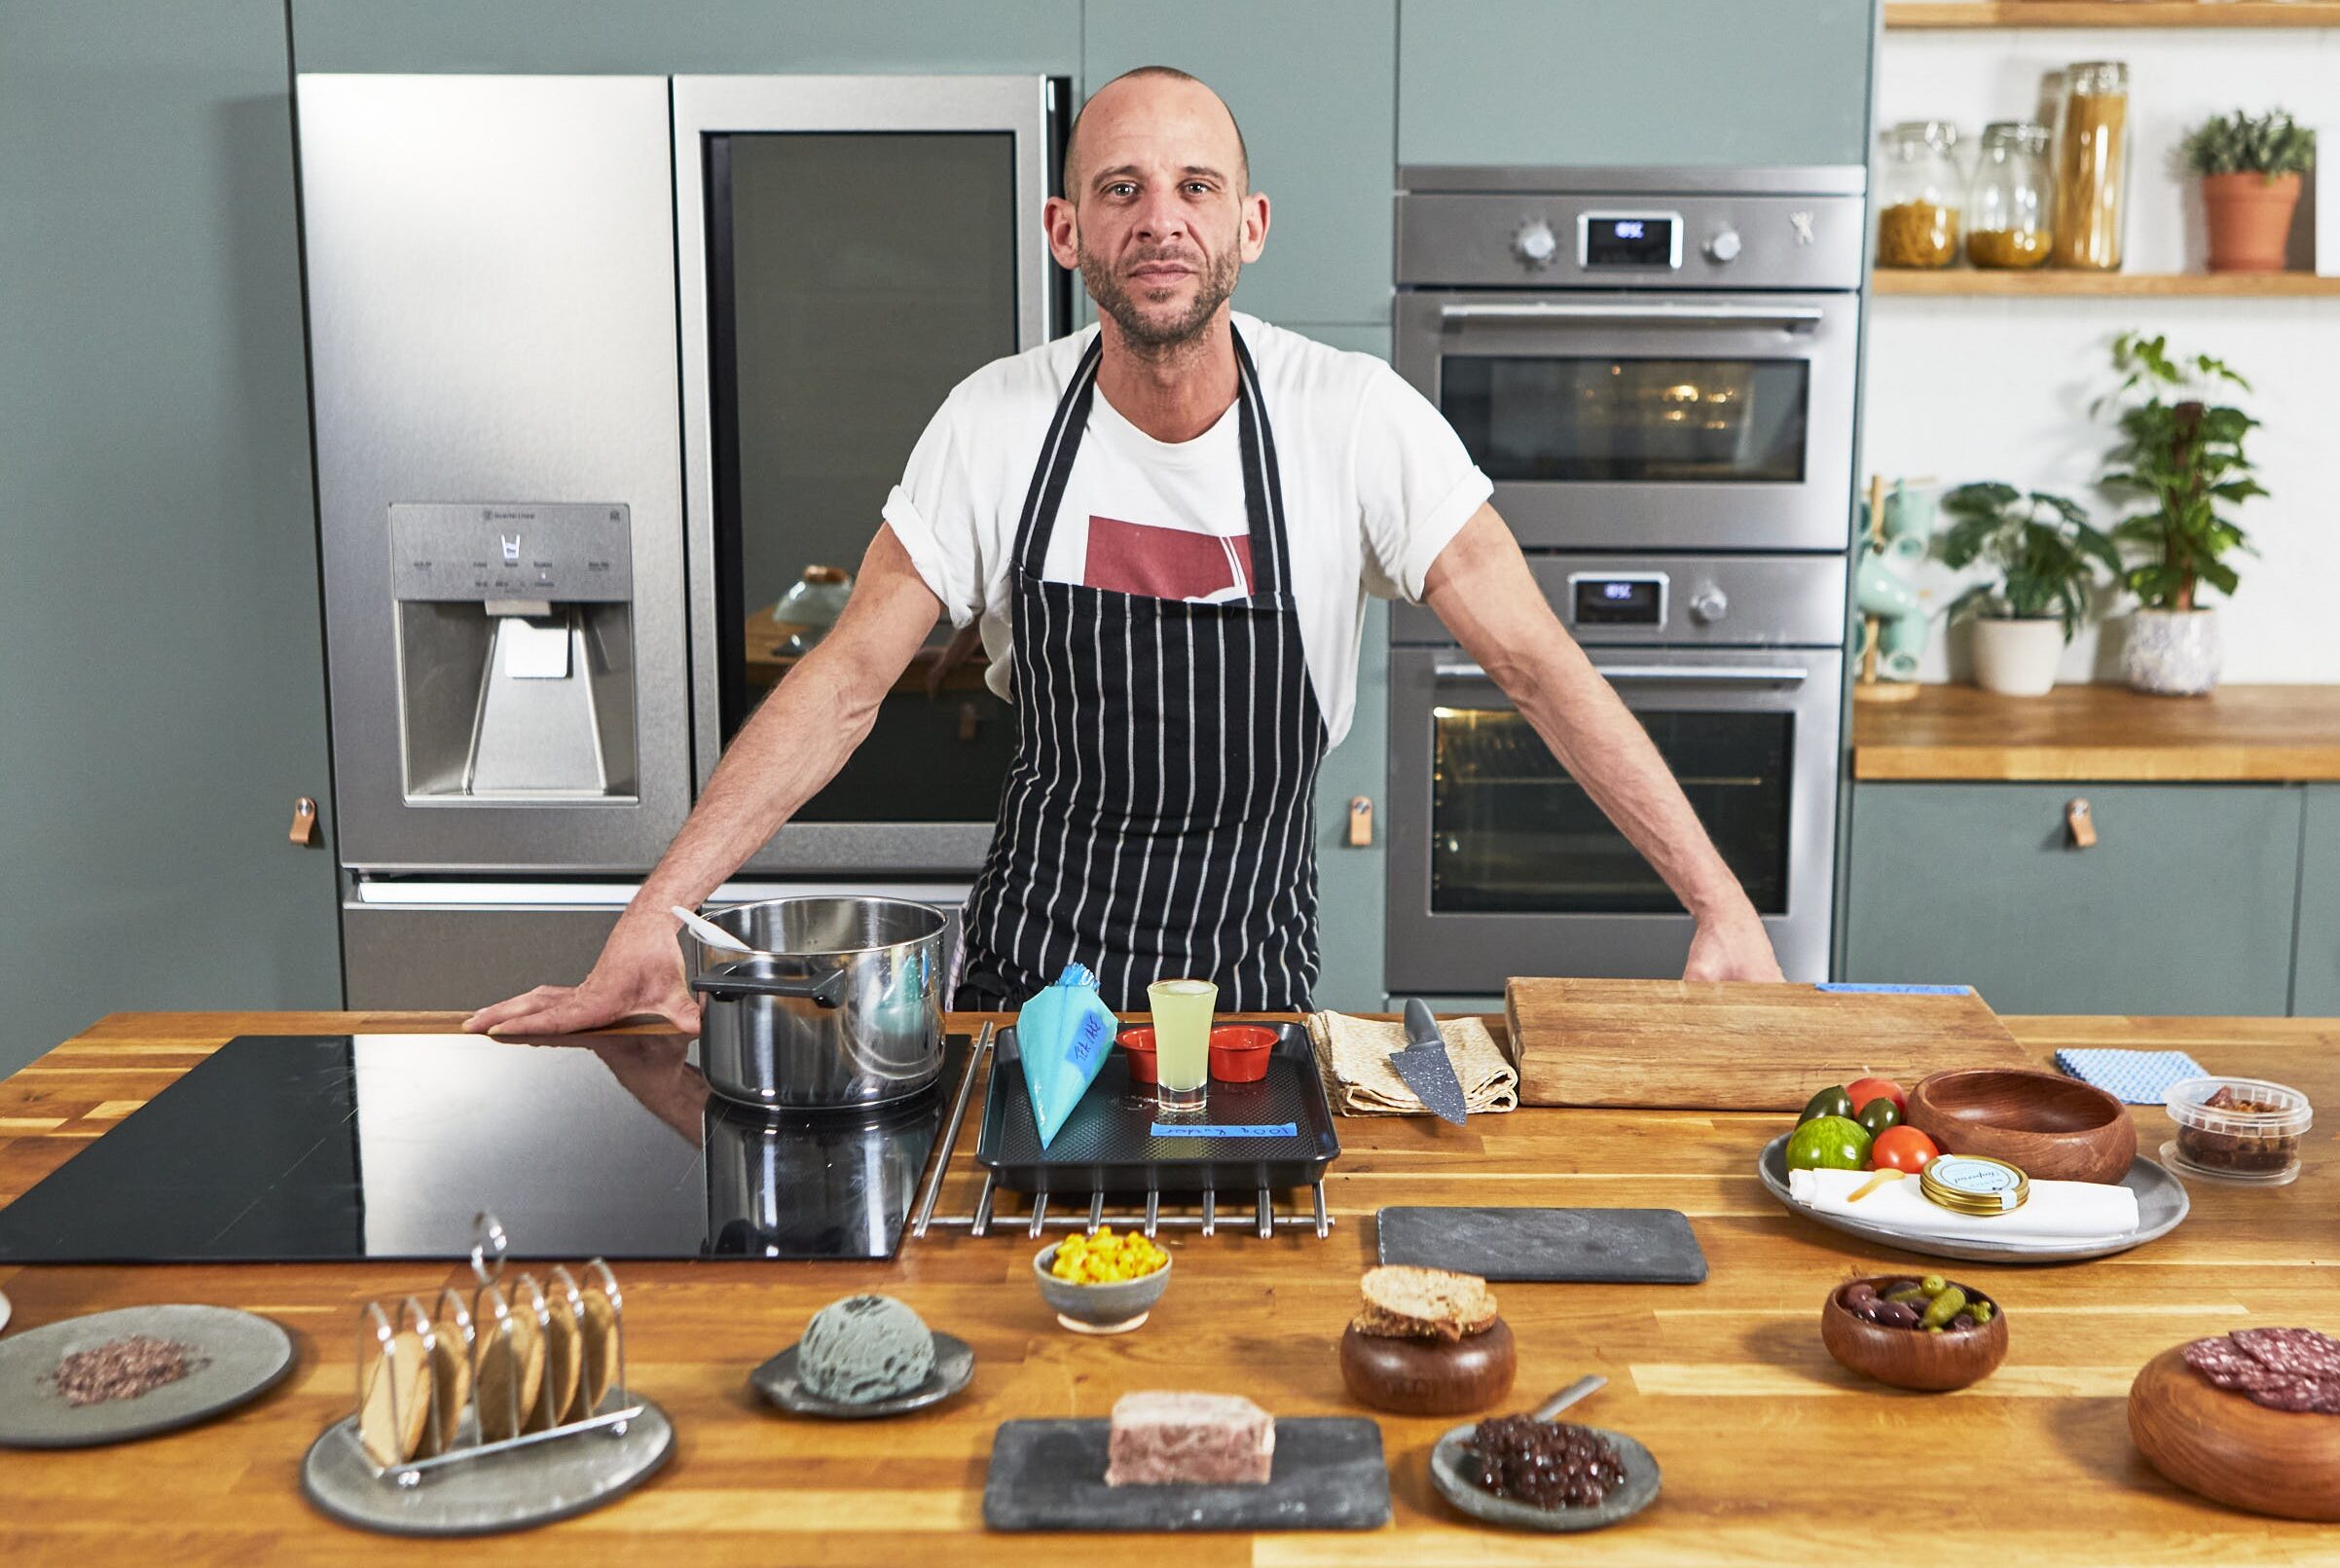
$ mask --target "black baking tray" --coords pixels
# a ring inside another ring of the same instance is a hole
[[[1188,1136],[1157,1139],[1150,1132],[1158,1112],[1152,1085],[1132,1082],[1125,1053],[1116,1048],[1046,1149],[1042,1149],[1012,1027],[998,1033],[976,1157],[1000,1185],[1018,1192],[1225,1192],[1251,1195],[1261,1188],[1279,1189],[1314,1185],[1340,1151],[1332,1112],[1304,1026],[1280,1024],[1265,1076],[1256,1083],[1210,1082],[1205,1126],[1295,1126],[1294,1135],[1266,1137]]]

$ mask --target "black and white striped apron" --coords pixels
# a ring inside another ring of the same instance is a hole
[[[1329,737],[1308,675],[1296,608],[1275,446],[1253,360],[1237,333],[1239,435],[1253,577],[1251,598],[1218,604],[1162,600],[1046,580],[1043,571],[1057,512],[1091,412],[1101,346],[1092,342],[1056,410],[1019,519],[1013,557],[1013,689],[1020,733],[991,846],[969,901],[961,1006],[1017,1006],[1077,960],[1099,974],[1103,1002],[1116,1011],[1143,1011],[1149,983],[1167,976],[1216,979],[1221,1010],[1305,1010],[1319,970],[1312,791]]]

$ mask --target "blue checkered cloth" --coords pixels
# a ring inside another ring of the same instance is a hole
[[[2162,1104],[2169,1086],[2186,1078],[2206,1076],[2206,1070],[2189,1055],[2179,1051],[2151,1052],[2121,1049],[2062,1049],[2055,1054],[2054,1065],[2063,1073],[2110,1093],[2127,1104]]]

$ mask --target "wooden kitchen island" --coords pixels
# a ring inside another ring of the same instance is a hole
[[[1756,1181],[1755,1153],[1790,1118],[1762,1114],[1525,1111],[1453,1129],[1426,1119],[1342,1119],[1344,1153],[1326,1183],[1338,1223],[1331,1236],[1170,1233],[1178,1270],[1151,1324],[1122,1339],[1084,1339],[1058,1330],[1034,1290],[1024,1236],[934,1232],[889,1264],[623,1264],[633,1380],[676,1420],[676,1454],[640,1492],[581,1519],[520,1535],[429,1546],[351,1532],[312,1511],[298,1491],[299,1461],[316,1433],[350,1407],[355,1303],[469,1278],[461,1265],[0,1266],[16,1331],[93,1310],[178,1299],[253,1308],[293,1331],[299,1362],[278,1389],[225,1420],[114,1449],[0,1453],[0,1563],[408,1561],[453,1551],[464,1562],[914,1563],[1384,1564],[1630,1563],[2184,1565],[2340,1561],[2340,1529],[2240,1514],[2174,1490],[2135,1455],[2124,1402],[2136,1370],[2169,1345],[2255,1324],[2340,1328],[2340,1169],[2331,1118],[2310,1131],[2300,1181],[2274,1190],[2195,1184],[2191,1218],[2172,1236],[2111,1260],[2041,1268],[1938,1265],[1988,1286],[2009,1314],[2011,1354],[1986,1383],[1947,1397],[1902,1394],[1854,1378],[1825,1356],[1816,1326],[1823,1295],[1853,1268],[1910,1263],[1781,1211]],[[1281,1415],[1357,1413],[1341,1385],[1335,1347],[1372,1252],[1372,1212],[1388,1202],[1658,1206],[1687,1211],[1712,1268],[1703,1287],[1503,1286],[1499,1295],[1521,1350],[1515,1409],[1590,1371],[1611,1381],[1578,1415],[1641,1438],[1664,1466],[1664,1496],[1641,1517],[1593,1536],[1545,1537],[1483,1529],[1447,1509],[1425,1475],[1442,1419],[1380,1417],[1397,1500],[1394,1525],[1374,1532],[1128,1538],[987,1535],[979,1500],[993,1429],[1008,1417],[1100,1415],[1132,1387],[1241,1391]],[[232,1036],[420,1032],[452,1029],[452,1014],[115,1014],[0,1084],[0,1203],[13,1198]],[[793,1340],[815,1308],[853,1291],[887,1291],[977,1349],[972,1388],[933,1412],[879,1423],[814,1423],[771,1414],[746,1386],[749,1368]],[[2340,1119],[2340,1020],[2012,1018],[2006,1024],[2042,1060],[2071,1042],[2188,1050],[2211,1070],[2292,1083]],[[966,1212],[973,1194],[971,1119],[943,1194],[943,1213]],[[2169,1125],[2159,1109],[2138,1108],[2140,1151],[2157,1151]]]

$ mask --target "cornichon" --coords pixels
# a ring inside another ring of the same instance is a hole
[[[1929,1301],[1928,1294],[1917,1286],[1905,1286],[1883,1295],[1884,1300],[1916,1304]]]
[[[1945,1326],[1967,1308],[1967,1296],[1959,1287],[1949,1286],[1932,1298],[1921,1314],[1920,1326],[1930,1329]]]

